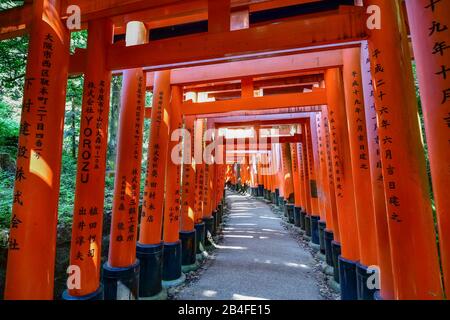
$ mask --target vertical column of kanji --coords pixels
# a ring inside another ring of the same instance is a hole
[[[327,223],[332,227],[332,221],[328,222],[331,220],[331,211],[329,205],[329,188],[326,164],[326,156],[324,140],[322,137],[322,116],[320,111],[314,115],[315,119],[317,140],[317,154],[319,167],[318,170],[319,198],[319,202],[320,220],[318,223],[319,229],[320,251],[322,254],[326,255],[325,244],[325,231],[327,227]]]
[[[339,228],[342,248],[342,252],[338,259],[339,261],[339,268],[341,291],[341,296],[344,300],[348,299],[357,300],[356,275],[356,263],[359,259],[359,244],[357,227],[356,210],[352,172],[350,153],[349,136],[345,106],[344,92],[342,76],[339,69],[335,68],[326,70],[325,75],[325,79],[329,112],[330,131],[332,146],[333,168],[335,180],[335,188]]]
[[[368,4],[378,6],[382,14],[381,29],[370,30],[369,45],[377,119],[379,128],[381,156],[386,198],[393,270],[395,281],[395,298],[400,299],[441,299],[443,296],[437,248],[423,146],[421,141],[420,126],[417,115],[417,106],[406,31],[399,1],[370,0]],[[427,6],[429,10],[438,5],[437,1],[429,1]]]
[[[65,26],[61,24],[58,14],[60,1],[37,0],[33,3],[28,54],[18,147],[13,204],[8,247],[8,256],[6,272],[5,299],[53,299],[53,287],[59,188],[66,85],[67,81],[69,50],[69,35]]]
[[[334,231],[336,227],[334,219],[336,214],[333,210],[336,210],[336,205],[334,191],[334,186],[332,170],[332,166],[330,162],[329,147],[327,116],[328,112],[326,105],[322,105],[322,112],[318,115],[318,129],[321,170],[322,187],[323,189],[322,198],[324,203],[323,208],[325,212],[326,221],[323,232],[326,262],[329,267],[333,267],[332,248],[332,242],[334,239]]]
[[[207,246],[212,245],[213,242],[209,241],[213,235],[214,237],[216,233],[215,222],[215,213],[211,205],[211,191],[213,175],[213,155],[211,154],[207,155],[206,149],[209,143],[207,145],[206,140],[210,140],[210,131],[213,127],[214,122],[204,119],[205,123],[204,128],[206,129],[203,134],[202,139],[204,146],[203,159],[205,163],[203,190],[203,220],[205,223],[205,227],[207,239]]]
[[[322,106],[322,115],[323,129],[322,136],[325,142],[326,149],[327,175],[329,186],[331,216],[333,228],[332,230],[325,230],[325,241],[327,260],[327,264],[333,267],[333,280],[338,283],[339,282],[338,257],[340,254],[340,236],[336,200],[334,177],[333,166],[333,162],[331,144],[328,113],[328,106]]]
[[[320,219],[317,180],[317,162],[316,158],[314,145],[317,143],[317,136],[315,128],[315,122],[313,117],[309,117],[305,125],[306,142],[307,156],[307,160],[309,175],[310,194],[311,202],[311,243],[315,249],[319,249],[318,245],[320,244],[319,230],[318,223]]]
[[[386,199],[384,191],[384,187],[380,151],[378,129],[374,96],[373,83],[370,72],[370,61],[367,41],[363,43],[361,58],[363,89],[364,93],[365,111],[370,166],[372,189],[377,237],[378,242],[377,249],[378,255],[379,277],[380,292],[376,292],[375,295],[381,296],[382,299],[390,300],[394,298],[394,286],[390,248],[390,243],[386,207]]]
[[[102,235],[104,196],[107,141],[110,91],[111,71],[107,71],[105,62],[107,51],[107,47],[111,44],[113,35],[113,27],[110,20],[97,20],[89,22],[88,28],[87,63],[84,83],[78,155],[72,234],[70,265],[79,267],[81,277],[79,286],[70,287],[63,295],[63,299],[97,300],[103,298],[103,291],[100,285],[100,270]]]
[[[302,142],[296,144],[297,156],[297,160],[299,169],[300,185],[300,193],[302,205],[301,207],[300,218],[300,227],[303,231],[307,230],[305,228],[305,221],[307,213],[307,203],[305,183],[305,178],[303,158],[302,151]],[[298,130],[302,131],[302,126],[298,124]],[[301,133],[301,139],[299,140],[303,141],[303,133]]]
[[[103,269],[104,299],[109,300],[137,299],[139,285],[139,261],[136,257],[136,245],[140,189],[141,162],[142,156],[142,131],[144,118],[145,96],[145,82],[142,68],[137,68],[124,71],[122,84],[121,105],[119,120],[115,181],[109,252],[108,261],[104,264]],[[142,22],[132,21],[127,23],[126,42],[127,46],[145,43],[147,34],[145,26]]]
[[[307,138],[308,140],[308,135],[305,122],[301,123],[302,137],[301,150],[299,153],[301,160],[303,174],[304,194],[306,203],[305,208],[306,208],[305,213],[305,221],[304,225],[305,229],[305,235],[307,240],[311,240],[311,222],[312,202],[311,195],[310,172],[308,160],[308,149],[307,144],[308,146]]]
[[[152,103],[150,135],[147,158],[147,166],[140,224],[140,233],[139,240],[137,244],[137,256],[141,262],[141,270],[139,294],[140,299],[152,299],[164,297],[164,292],[162,289],[162,258],[163,252],[162,231],[165,183],[168,150],[169,132],[171,87],[170,86],[170,70],[155,72],[154,78],[153,97]]]
[[[216,160],[219,156],[220,151],[218,141],[218,131],[215,127],[214,122],[211,122],[210,129],[210,133],[207,140],[211,140],[209,145],[210,149],[208,151],[210,159],[210,167],[211,165],[210,172],[211,172],[210,177],[209,192],[210,210],[213,214],[215,221],[215,226],[216,234],[220,227],[220,209],[217,205],[216,198],[216,181],[218,173]]]
[[[406,1],[418,78],[419,82],[429,155],[439,232],[439,241],[445,288],[447,297],[450,297],[450,231],[450,197],[448,197],[448,191],[450,187],[450,49],[450,10],[448,1],[433,1],[429,0],[413,1]]]
[[[203,143],[204,123],[204,119],[197,119],[194,124],[194,154],[196,166],[195,200],[194,215],[194,219],[196,232],[196,236],[200,239],[198,244],[197,251],[197,256],[200,258],[204,257],[204,253],[206,242],[206,228],[205,223],[203,220],[203,211],[204,203],[203,205],[204,184],[205,164],[203,160]]]
[[[373,200],[367,137],[362,80],[361,73],[361,48],[343,49],[343,58],[344,62],[343,71],[347,119],[349,133],[350,151],[356,208],[356,213],[359,238],[360,258],[356,265],[357,275],[358,300],[373,300],[374,288],[369,289],[367,285],[369,276],[372,272],[367,269],[370,266],[374,266],[378,264],[377,249],[377,240],[374,209]]]
[[[184,136],[183,141],[184,145],[183,156],[183,167],[182,190],[181,194],[182,198],[181,209],[181,225],[180,238],[182,242],[182,264],[183,272],[187,272],[190,270],[195,270],[197,266],[196,262],[197,244],[200,239],[196,236],[194,210],[195,212],[195,182],[196,166],[194,156],[194,117],[188,117],[190,116],[184,118]]]
[[[185,280],[185,276],[182,270],[182,252],[181,242],[179,238],[180,224],[181,200],[180,194],[181,182],[181,160],[182,156],[181,141],[181,135],[176,131],[182,128],[181,108],[183,99],[183,90],[178,86],[173,86],[171,90],[171,100],[167,111],[169,120],[169,128],[168,143],[165,173],[165,201],[163,209],[163,239],[164,243],[163,252],[163,268],[162,272],[163,286],[167,288],[179,285]]]

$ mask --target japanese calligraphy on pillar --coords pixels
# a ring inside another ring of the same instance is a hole
[[[144,80],[142,72],[139,72],[137,78],[137,91],[132,93],[136,95],[136,105],[134,111],[133,137],[134,141],[132,151],[132,156],[135,161],[129,172],[125,172],[125,175],[120,176],[121,181],[120,188],[120,202],[118,209],[120,217],[116,223],[116,236],[114,240],[117,242],[125,242],[132,243],[136,241],[137,223],[140,192],[140,175],[141,169],[140,164],[142,148],[142,128],[144,113]]]
[[[424,10],[430,10],[436,19],[431,22],[431,25],[423,26],[424,28],[428,28],[429,32],[429,37],[433,38],[434,45],[431,49],[431,55],[441,58],[442,64],[439,70],[432,70],[436,76],[443,82],[442,97],[441,105],[449,110],[448,117],[444,118],[444,120],[450,129],[450,65],[446,65],[445,62],[448,61],[448,57],[450,54],[450,43],[448,43],[442,38],[450,32],[449,26],[437,18],[438,12],[441,10],[449,10],[448,5],[446,7],[446,2],[441,0],[428,0]]]
[[[442,130],[435,133],[445,132],[445,137],[448,143],[447,148],[450,147],[450,41],[450,25],[448,25],[448,19],[449,5],[448,1],[434,0],[420,0],[419,3],[414,2],[408,3],[408,12],[415,24],[411,27],[414,38],[413,44],[417,58],[417,65],[419,80],[421,88],[421,96],[424,100],[424,107],[425,125],[427,126],[427,122],[432,122],[433,129],[427,128],[427,134],[433,135],[434,130]],[[436,143],[436,148],[440,148],[443,146]],[[433,80],[429,85],[426,79]],[[442,123],[435,125],[438,121]]]
[[[325,151],[326,153],[324,157],[325,157],[327,168],[329,184],[330,184],[330,192],[334,193],[335,188],[334,183],[333,164],[333,160],[331,150],[331,141],[329,131],[329,127],[328,112],[324,110],[322,112],[323,124],[323,128],[325,139],[326,140],[322,142],[325,143]]]
[[[105,80],[88,81],[84,89],[84,101],[81,120],[81,127],[79,151],[78,179],[77,191],[87,185],[102,183],[96,179],[104,174],[100,169],[104,170],[104,166],[106,145],[106,135],[109,106],[104,107],[105,93],[106,89],[109,95],[109,85],[106,85]],[[72,259],[76,261],[83,261],[86,259],[97,259],[101,253],[97,250],[99,247],[98,243],[102,240],[98,238],[101,233],[102,221],[100,220],[103,215],[103,208],[97,206],[96,202],[99,199],[93,195],[88,198],[76,191],[74,210],[75,215],[74,220],[73,240],[77,250],[73,251]],[[103,165],[99,162],[102,161]]]
[[[377,90],[370,93],[377,101],[379,106],[376,110],[377,115],[378,131],[379,135],[377,143],[381,144],[385,147],[382,149],[381,159],[385,165],[384,176],[386,188],[386,198],[389,215],[391,220],[398,222],[402,221],[397,209],[401,206],[402,201],[396,191],[397,187],[398,179],[402,179],[397,174],[396,168],[392,161],[396,155],[391,147],[396,142],[392,136],[393,129],[394,131],[393,120],[389,112],[391,106],[387,104],[385,98],[388,94],[384,88],[386,87],[388,82],[394,80],[388,79],[384,76],[385,69],[379,58],[384,54],[381,50],[375,47],[370,51],[370,58],[373,63],[371,64],[373,77],[371,85]]]
[[[39,77],[29,77],[25,78],[24,97],[21,121],[19,131],[19,143],[17,157],[17,163],[15,177],[15,185],[13,197],[13,205],[11,223],[11,231],[8,242],[8,248],[12,251],[17,251],[22,248],[16,235],[23,221],[20,208],[26,206],[26,198],[24,193],[22,184],[29,178],[30,168],[30,162],[38,163],[45,148],[46,133],[47,126],[53,125],[48,122],[47,114],[51,105],[49,98],[50,75],[52,72],[52,59],[54,48],[54,39],[52,34],[48,33],[44,37],[41,48],[42,52],[38,71]]]
[[[152,152],[149,155],[146,178],[145,184],[146,188],[144,195],[143,209],[141,215],[146,221],[150,223],[154,222],[154,218],[157,207],[155,203],[156,195],[158,188],[164,188],[164,186],[159,186],[157,180],[159,175],[164,173],[158,172],[158,165],[161,157],[159,140],[161,128],[163,120],[163,106],[164,92],[160,91],[156,93],[157,95],[157,104],[152,108],[156,108],[156,117],[152,121],[151,125],[153,127],[152,132],[157,134],[151,140],[157,142],[153,144]]]
[[[334,169],[334,176],[335,182],[336,196],[340,198],[344,198],[343,182],[342,167],[342,163],[340,159],[338,145],[337,129],[336,126],[335,111],[330,109],[329,112],[329,125],[330,137],[331,157],[332,165]],[[331,179],[331,174],[330,177]]]
[[[188,221],[194,222],[193,212],[195,211],[195,188],[196,168],[196,164],[194,158],[194,153],[195,151],[193,139],[194,135],[194,119],[185,119],[185,132],[187,133],[184,137],[184,152],[187,152],[184,156],[183,174],[182,185],[182,217],[186,219],[183,223],[183,229],[192,223],[188,223]]]
[[[366,107],[367,113],[366,117],[368,129],[373,140],[373,144],[372,145],[376,146],[375,150],[377,158],[376,167],[376,172],[378,172],[377,181],[379,183],[383,183],[382,163],[380,158],[381,154],[379,140],[378,128],[377,119],[377,115],[374,97],[373,80],[369,74],[368,80],[367,87],[371,89],[369,93],[370,99],[367,100],[372,103]],[[368,56],[365,61],[367,71],[370,75],[370,59]],[[364,51],[369,51],[367,41],[364,47]]]
[[[316,125],[318,138],[319,154],[319,159],[321,164],[325,163],[326,159],[325,160],[324,146],[324,142],[322,138],[321,116],[321,115],[322,114],[318,113],[316,115]]]
[[[295,143],[291,143],[290,146],[292,162],[292,167],[293,175],[295,176],[300,174],[299,170],[298,161],[296,161],[296,160],[298,156],[298,151],[297,144]]]
[[[166,190],[166,192],[173,192],[172,199],[174,201],[169,201],[169,207],[168,205],[169,215],[169,223],[178,223],[180,219],[181,207],[181,192],[180,194],[181,186],[181,165],[174,165],[175,169],[175,185],[172,186],[174,190]],[[179,122],[178,120],[178,126],[170,130],[172,131],[183,128],[182,127],[181,117]],[[179,159],[182,157],[182,150],[180,149]],[[172,141],[171,145],[176,145],[176,143]],[[173,170],[173,166],[169,166],[170,170]],[[175,116],[174,112],[171,116]]]
[[[327,175],[323,176],[323,173],[326,172],[326,155],[324,151],[325,146],[322,135],[322,130],[321,119],[322,117],[321,113],[316,113],[315,117],[316,119],[317,140],[319,161],[320,165],[320,169],[318,174],[320,174],[321,187],[319,191],[319,198],[321,199],[319,203],[320,206],[325,206],[327,201],[325,192],[326,188],[321,184],[323,184],[323,180],[326,176]]]
[[[352,101],[354,112],[354,116],[348,118],[355,120],[356,131],[359,150],[359,155],[358,160],[360,169],[365,170],[369,170],[369,162],[367,141],[366,132],[365,114],[364,105],[364,101],[362,101],[362,90],[360,81],[361,75],[355,70],[353,70],[352,73],[353,78],[351,86],[352,86]]]

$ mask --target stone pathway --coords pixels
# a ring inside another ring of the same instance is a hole
[[[282,226],[280,217],[272,212],[269,206],[261,200],[256,200],[248,196],[227,192],[227,202],[230,209],[223,233],[224,240],[217,245],[211,265],[203,272],[198,280],[185,287],[177,295],[177,299],[196,300],[218,299],[223,300],[260,299],[283,300],[322,300],[318,282],[314,276],[314,260],[310,253],[299,245]]]

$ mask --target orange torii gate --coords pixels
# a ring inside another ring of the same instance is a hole
[[[288,18],[283,23],[255,25],[241,22],[250,12],[286,5],[248,0],[242,17],[230,11],[240,1],[210,0],[198,5],[195,18],[189,7],[193,2],[127,0],[120,5],[115,1],[101,1],[98,5],[86,0],[71,1],[81,8],[82,27],[88,29],[88,47],[70,55],[65,0],[36,0],[29,4],[0,13],[0,39],[29,33],[30,39],[20,130],[5,291],[5,299],[52,299],[57,216],[66,82],[68,74],[85,74],[70,263],[82,272],[82,287],[69,289],[64,295],[64,299],[148,299],[163,296],[162,285],[171,286],[183,280],[182,267],[184,261],[194,262],[192,253],[183,261],[182,243],[205,244],[203,228],[213,234],[220,219],[219,206],[223,196],[223,166],[213,163],[203,163],[203,150],[214,141],[205,141],[203,130],[217,126],[217,115],[264,113],[271,117],[281,108],[305,111],[313,106],[322,106],[313,119],[299,125],[301,141],[289,141],[271,147],[271,155],[281,163],[282,170],[273,175],[257,175],[258,186],[264,185],[267,199],[278,190],[277,204],[283,206],[293,184],[295,207],[303,207],[298,222],[316,245],[320,243],[319,231],[323,228],[323,242],[328,264],[333,264],[343,299],[440,299],[445,296],[440,277],[449,291],[448,217],[448,138],[450,94],[447,79],[449,63],[449,14],[441,1],[410,0],[406,2],[424,112],[426,135],[430,153],[431,177],[436,198],[439,245],[436,241],[423,146],[421,140],[404,15],[398,0],[364,0],[364,6],[376,5],[383,10],[383,30],[366,30],[365,7],[342,6],[303,18]],[[108,261],[103,267],[103,289],[100,283],[100,271],[104,186],[110,78],[112,72],[124,74],[115,185]],[[325,76],[325,87],[314,87],[309,91],[253,96],[257,76],[293,72],[288,62],[277,70],[268,71],[271,62],[309,56],[298,71],[320,70]],[[169,140],[171,132],[182,125],[182,115],[187,126],[194,130],[194,141],[201,146],[201,160],[195,163],[195,179],[181,172],[181,166],[168,160],[175,143]],[[241,78],[241,98],[201,103],[183,101],[183,85]],[[153,78],[152,130],[142,208],[139,212],[144,101],[149,75]],[[207,32],[171,39],[149,40],[148,29],[172,24],[175,16],[176,24],[201,18],[209,20]],[[367,288],[368,271],[375,265],[381,273],[381,288]],[[197,73],[193,77],[179,67],[221,71],[213,76]],[[184,203],[182,185],[199,194]],[[251,70],[252,60],[267,59],[261,71]],[[201,242],[180,237],[179,231],[192,234],[194,229]],[[112,42],[111,36],[125,34],[125,41]],[[190,123],[189,116],[208,119]],[[248,180],[250,174],[245,166],[241,174]],[[136,237],[139,218],[141,223],[139,242]],[[228,176],[236,185],[236,175]],[[320,56],[317,64],[309,62]],[[183,178],[192,182],[187,187]],[[230,24],[231,15],[237,23]]]

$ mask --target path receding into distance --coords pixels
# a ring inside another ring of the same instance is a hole
[[[218,299],[229,300],[255,299],[288,300],[322,300],[317,281],[314,277],[313,268],[315,262],[310,253],[301,247],[288,233],[281,225],[280,216],[272,212],[269,206],[262,201],[227,191],[227,201],[230,209],[224,229],[224,239],[217,245],[214,261],[201,275],[199,279],[185,288],[178,295],[177,299],[196,300]]]

